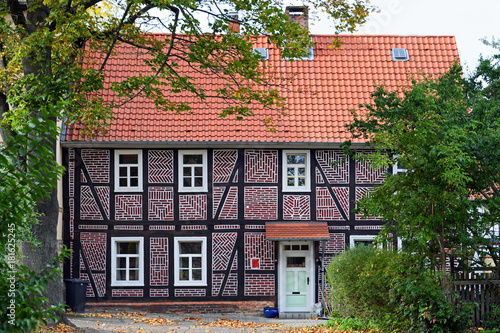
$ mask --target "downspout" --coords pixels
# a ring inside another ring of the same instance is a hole
[[[325,285],[325,269],[324,265],[325,251],[325,246],[326,242],[324,241],[322,241],[322,249],[321,264],[322,284],[322,294],[321,298],[322,302],[323,314],[325,317],[325,298],[326,294]]]

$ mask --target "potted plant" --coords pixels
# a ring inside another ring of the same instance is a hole
[[[277,317],[279,313],[279,309],[274,307],[266,306],[265,306],[263,310],[264,316],[267,318],[273,318]]]

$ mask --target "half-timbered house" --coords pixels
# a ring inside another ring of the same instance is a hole
[[[65,277],[88,279],[87,303],[116,306],[140,304],[169,310],[190,309],[205,311],[255,310],[267,305],[279,307],[281,317],[311,314],[314,303],[322,300],[322,264],[326,265],[333,256],[358,243],[372,241],[384,223],[376,218],[364,218],[354,212],[356,202],[368,194],[372,186],[383,183],[387,170],[376,170],[343,154],[340,144],[349,137],[343,126],[352,119],[349,111],[370,100],[370,94],[379,83],[394,88],[403,84],[411,73],[433,74],[445,71],[459,57],[454,36],[340,36],[344,45],[340,49],[331,48],[332,36],[313,36],[314,46],[308,59],[287,60],[280,57],[280,50],[263,43],[255,44],[264,57],[263,65],[274,66],[283,72],[294,74],[293,89],[283,88],[282,93],[286,99],[286,116],[275,120],[275,132],[269,131],[262,121],[266,111],[255,110],[255,116],[240,121],[227,118],[217,119],[217,111],[224,107],[222,102],[209,99],[203,104],[191,97],[184,97],[193,107],[193,114],[176,114],[157,111],[153,103],[140,97],[116,110],[108,133],[87,139],[78,126],[64,127],[62,136],[63,158],[67,172],[64,178],[64,242],[76,252],[65,268]],[[121,45],[110,61],[107,83],[123,80],[128,71],[140,71],[144,66],[139,56]],[[113,98],[112,91],[105,91],[102,98]],[[363,142],[354,142],[355,147],[363,148]]]

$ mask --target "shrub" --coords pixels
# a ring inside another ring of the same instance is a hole
[[[468,326],[467,320],[471,317],[472,305],[462,304],[454,308],[441,289],[439,275],[427,267],[424,263],[419,261],[417,256],[374,248],[361,246],[347,251],[333,259],[327,270],[327,280],[331,287],[330,298],[336,311],[333,315],[339,316],[363,318],[362,322],[369,320],[380,323],[387,331],[424,332],[463,332]]]

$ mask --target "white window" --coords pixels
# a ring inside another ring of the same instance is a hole
[[[111,240],[112,249],[111,268],[111,286],[144,286],[143,239],[142,237],[112,237]]]
[[[121,192],[128,191],[133,192],[142,191],[142,150],[115,150],[115,191]]]
[[[310,191],[310,155],[309,151],[283,151],[283,191]]]
[[[351,235],[350,238],[350,248],[354,248],[361,245],[369,246],[373,246],[375,243],[376,236],[374,235]]]
[[[206,286],[207,267],[206,250],[206,237],[176,237],[174,245],[174,256],[175,286]]]
[[[407,170],[404,166],[397,162],[393,164],[393,174],[395,175],[400,173],[404,173],[408,171]]]
[[[207,154],[206,150],[196,151],[198,150],[186,150],[182,151],[179,151],[179,192],[205,192],[208,190],[207,163]]]

